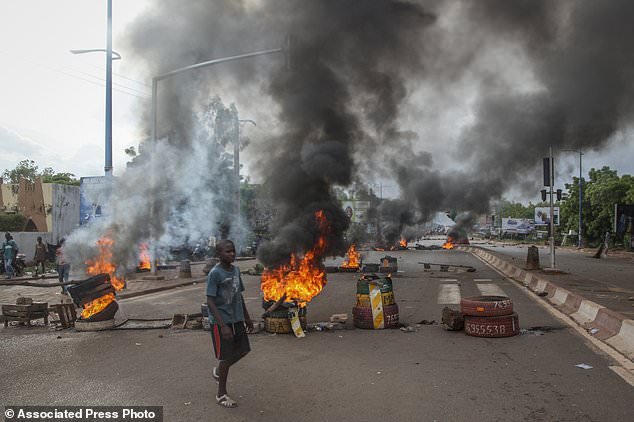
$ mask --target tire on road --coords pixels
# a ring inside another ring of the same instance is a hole
[[[372,313],[372,309],[369,307],[354,306],[352,311],[353,317],[353,323],[355,327],[363,329],[374,329]],[[393,304],[391,305],[387,305],[383,307],[384,321],[384,328],[399,328],[399,309],[397,304]]]
[[[518,335],[520,331],[518,313],[511,313],[513,314],[503,316],[489,317],[465,316],[464,327],[466,335],[477,337],[495,338],[508,337]]]
[[[488,317],[509,315],[513,313],[513,303],[511,299],[505,296],[478,296],[474,297],[461,298],[460,309],[463,315]]]

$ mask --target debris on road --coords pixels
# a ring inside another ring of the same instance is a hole
[[[344,324],[346,323],[348,319],[348,315],[344,313],[345,314],[334,314],[330,316],[330,322],[333,323],[339,323]]]
[[[431,320],[431,321],[424,319],[416,323],[419,325],[435,325],[437,324],[436,320]]]
[[[405,327],[400,327],[400,330],[407,333],[411,332],[415,332],[416,330],[416,329],[410,326],[403,326]]]
[[[470,272],[476,272],[476,268],[472,266],[466,265],[459,265],[439,263],[419,262],[417,263],[423,265],[425,270],[430,270],[432,266],[439,266],[441,272],[465,272],[463,271]]]
[[[575,365],[577,367],[585,370],[589,369],[593,369],[593,366],[583,363]]]
[[[460,311],[454,310],[448,307],[444,307],[442,311],[442,322],[445,328],[450,331],[459,331],[464,329],[464,317]]]

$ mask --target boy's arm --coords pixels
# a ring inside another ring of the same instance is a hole
[[[229,339],[233,337],[233,332],[231,328],[225,324],[215,304],[212,296],[207,296],[207,303],[209,311],[212,313],[217,324],[220,328],[222,337]]]
[[[248,330],[249,331],[253,331],[254,327],[253,322],[251,319],[249,314],[243,297],[242,298],[242,303],[243,311],[245,318],[245,323]],[[241,295],[242,297],[242,293],[240,293]]]

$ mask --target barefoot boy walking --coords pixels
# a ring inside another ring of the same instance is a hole
[[[224,239],[219,241],[216,245],[216,252],[220,262],[208,273],[206,294],[212,325],[212,339],[215,355],[218,360],[218,366],[213,368],[213,376],[218,384],[218,391],[216,400],[219,405],[229,408],[237,407],[237,403],[228,396],[226,386],[229,368],[247,354],[251,350],[246,330],[253,331],[253,325],[243,300],[242,293],[244,288],[238,267],[233,265],[235,258],[235,247],[232,241]]]

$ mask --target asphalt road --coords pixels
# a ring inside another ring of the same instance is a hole
[[[215,386],[211,379],[212,357],[210,334],[201,330],[127,330],[92,333],[13,328],[0,329],[0,404],[164,405],[166,421],[278,421],[282,420],[325,421],[628,421],[634,420],[634,389],[609,368],[614,361],[588,345],[587,341],[548,313],[532,294],[487,267],[471,255],[456,251],[402,251],[388,253],[399,258],[399,272],[394,277],[394,289],[402,321],[415,327],[417,331],[348,329],[329,332],[310,332],[305,339],[262,333],[251,335],[252,352],[230,372],[229,394],[241,404],[237,409],[225,409],[214,404]],[[510,338],[492,339],[469,337],[462,332],[446,332],[439,324],[415,326],[421,320],[440,320],[443,302],[455,302],[460,296],[479,295],[482,289],[499,289],[512,298],[523,329],[540,326],[553,328],[542,335],[526,334]],[[121,301],[122,310],[131,318],[167,318],[174,313],[197,312],[204,297],[203,284]],[[309,323],[324,321],[333,313],[349,313],[354,303],[356,273],[330,274],[327,287],[308,307]],[[245,276],[247,305],[254,318],[262,313],[257,277]],[[424,272],[420,261],[476,266],[477,272]],[[371,263],[387,253],[369,252],[364,260]],[[586,370],[574,366],[583,362],[594,368]]]

